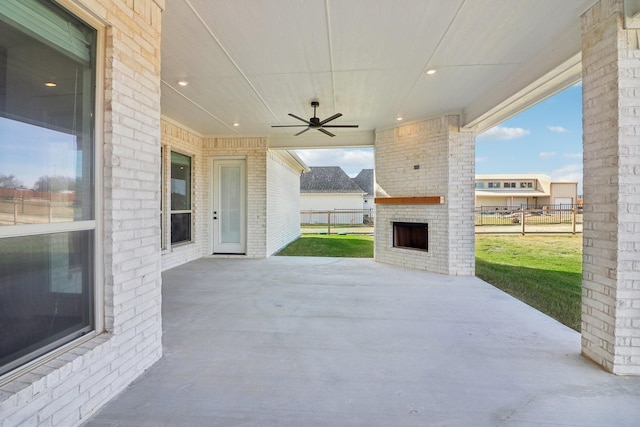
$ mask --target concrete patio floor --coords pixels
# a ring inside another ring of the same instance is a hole
[[[201,259],[163,273],[164,357],[133,384],[84,424],[91,427],[118,426],[621,426],[640,426],[640,378],[612,376],[581,356],[579,334],[474,277],[451,277],[399,268],[364,259],[273,257],[260,260],[230,259]]]

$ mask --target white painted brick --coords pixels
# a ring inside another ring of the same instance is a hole
[[[300,220],[299,216],[300,206],[299,192],[300,186],[300,175],[299,171],[294,170],[279,156],[275,152],[269,151],[267,157],[267,167],[266,176],[267,180],[266,197],[267,205],[266,210],[269,214],[267,220],[267,243],[266,253],[270,255],[281,249],[289,243],[300,236]]]
[[[637,328],[632,327],[639,317],[640,291],[633,287],[634,278],[638,278],[637,251],[635,244],[639,241],[640,219],[640,198],[636,191],[640,184],[640,178],[635,167],[638,158],[637,137],[640,132],[640,115],[637,109],[640,68],[637,59],[640,55],[638,43],[638,30],[626,30],[621,27],[623,6],[622,0],[604,0],[599,2],[582,16],[583,50],[584,190],[585,194],[583,280],[583,296],[582,345],[584,354],[615,373],[626,374],[639,374],[640,343],[634,337],[638,336]]]
[[[377,191],[377,197],[392,197],[437,195],[446,197],[443,205],[388,205],[380,204],[376,206],[376,231],[375,260],[446,274],[471,275],[475,273],[473,214],[474,174],[474,134],[470,132],[459,132],[457,117],[447,116],[402,126],[376,133],[375,152]],[[429,252],[410,251],[391,247],[391,221],[425,222],[429,224]],[[464,169],[459,166],[469,164]],[[414,169],[414,165],[419,165],[419,169]]]
[[[160,144],[159,57],[153,53],[159,52],[160,34],[157,6],[153,0],[138,0],[134,3],[145,10],[145,14],[133,14],[129,4],[114,0],[95,1],[81,0],[89,10],[109,24],[107,53],[113,60],[107,59],[105,102],[104,169],[104,227],[105,309],[107,325],[121,324],[124,331],[129,323],[133,329],[143,323],[146,329],[126,340],[134,345],[128,359],[140,352],[145,368],[160,357],[160,316],[138,314],[140,319],[125,310],[114,311],[114,300],[135,306],[137,297],[142,302],[155,301],[157,313],[160,309],[159,250],[149,249],[158,233],[157,211],[151,203],[159,203],[159,176],[157,165]],[[7,384],[0,392],[0,409],[12,411],[15,417],[5,419],[2,426],[23,425],[74,425],[118,392],[142,372],[139,364],[127,365],[129,370],[112,373],[112,364],[117,365],[119,349],[110,343],[117,337],[103,334],[36,369],[31,374],[24,377],[30,384],[17,381]],[[127,379],[116,387],[103,380],[111,374]],[[135,281],[134,272],[128,272],[132,267],[134,271],[145,271],[144,282]],[[146,34],[144,37],[124,37],[125,34]],[[123,288],[122,282],[128,282],[132,289]],[[135,286],[143,287],[144,291],[136,292]],[[135,236],[146,238],[132,242]],[[153,312],[155,308],[149,307],[146,312]],[[119,253],[120,246],[126,249]],[[121,257],[122,252],[128,259]]]

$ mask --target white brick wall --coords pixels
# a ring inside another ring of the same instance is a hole
[[[162,143],[164,151],[164,157],[162,166],[165,179],[163,183],[163,205],[164,214],[163,221],[164,247],[162,251],[162,271],[166,270],[199,258],[208,254],[210,243],[210,224],[208,220],[209,204],[209,159],[203,155],[203,147],[204,139],[201,135],[163,117],[161,125]],[[170,162],[171,150],[192,157],[192,242],[171,245],[170,234],[171,229],[170,214]]]
[[[276,152],[268,151],[266,138],[247,137],[219,138],[202,136],[167,118],[162,119],[162,142],[165,153],[163,168],[166,177],[163,190],[165,207],[164,232],[165,247],[162,253],[162,269],[165,270],[211,254],[211,198],[212,160],[243,157],[247,163],[247,257],[256,258],[268,256],[299,236],[299,173]],[[170,189],[169,175],[171,150],[192,156],[192,207],[193,211],[192,234],[192,242],[171,246],[170,241],[170,217],[169,213]]]
[[[247,178],[247,251],[246,256],[252,258],[262,258],[267,256],[267,242],[266,238],[267,220],[267,186],[266,182],[267,164],[267,138],[249,137],[245,138],[205,138],[203,152],[205,157],[223,158],[227,156],[246,156]],[[205,166],[206,176],[210,176],[210,160]]]
[[[300,236],[300,172],[294,169],[275,151],[269,150],[267,156],[267,210],[268,214],[267,223],[267,255],[273,254]]]
[[[640,375],[640,263],[638,255],[640,251],[640,171],[639,167],[640,151],[637,141],[640,134],[640,31],[622,29],[623,0],[601,0],[582,16],[583,46],[584,204],[582,348],[584,354],[614,373]]]
[[[448,189],[446,197],[448,208],[448,220],[449,224],[448,243],[449,250],[448,257],[449,275],[475,275],[475,218],[474,214],[475,202],[475,131],[460,131],[458,117],[448,117],[448,130],[449,134],[447,172],[448,170]]]
[[[439,118],[413,123],[387,130],[377,132],[375,145],[376,197],[429,196],[445,196],[445,203],[438,205],[376,205],[376,220],[375,257],[377,261],[452,275],[471,275],[475,274],[474,237],[474,220],[473,215],[475,186],[474,181],[474,132],[459,132],[458,116],[445,116]],[[392,230],[391,223],[396,221],[423,222],[429,223],[429,252],[423,252],[392,247]]]
[[[162,269],[165,270],[211,254],[211,168],[213,159],[245,157],[247,165],[247,257],[254,258],[266,257],[275,251],[283,241],[292,241],[291,234],[299,235],[299,221],[295,233],[289,228],[291,224],[289,208],[296,203],[299,190],[299,174],[284,164],[278,156],[268,151],[266,138],[242,137],[226,138],[204,137],[166,118],[162,122],[162,141],[166,152],[164,168],[167,178],[170,164],[169,155],[171,150],[192,156],[193,216],[192,243],[170,246],[170,232],[169,205],[170,190],[168,178],[165,183],[164,194],[166,216],[164,229],[166,246],[162,254]],[[271,216],[267,216],[267,200],[274,198],[270,208],[275,209]],[[273,229],[268,242],[267,237],[267,221],[271,221],[269,225]],[[283,200],[287,210],[279,208]],[[300,220],[296,214],[296,221]]]
[[[77,0],[108,26],[102,29],[106,37],[104,100],[105,125],[104,134],[97,137],[96,150],[103,148],[104,164],[104,183],[98,194],[104,201],[104,230],[97,238],[104,249],[104,258],[98,261],[104,268],[104,303],[106,332],[64,352],[29,372],[0,387],[0,411],[4,427],[28,425],[69,426],[78,425],[161,357],[160,250],[158,214],[160,179],[159,167],[160,127],[160,9],[154,0],[138,0],[134,2]]]

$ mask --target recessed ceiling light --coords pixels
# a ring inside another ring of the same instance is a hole
[[[177,84],[183,87],[187,86],[189,83],[188,81],[184,79],[181,79],[177,81]]]
[[[402,121],[403,119],[404,118],[399,116],[395,119],[398,121]]]
[[[426,72],[427,75],[431,75],[435,74],[437,70],[435,69],[428,69]]]
[[[234,122],[233,125],[234,127],[238,127],[240,124],[238,122]]]
[[[47,87],[56,87],[57,85],[58,84],[52,81],[48,81],[43,84]]]

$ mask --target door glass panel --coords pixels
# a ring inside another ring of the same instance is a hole
[[[220,225],[220,239],[221,243],[240,243],[241,235],[241,197],[242,193],[241,188],[241,166],[226,166],[222,165],[220,171],[220,192],[221,196],[220,217],[221,222]]]

